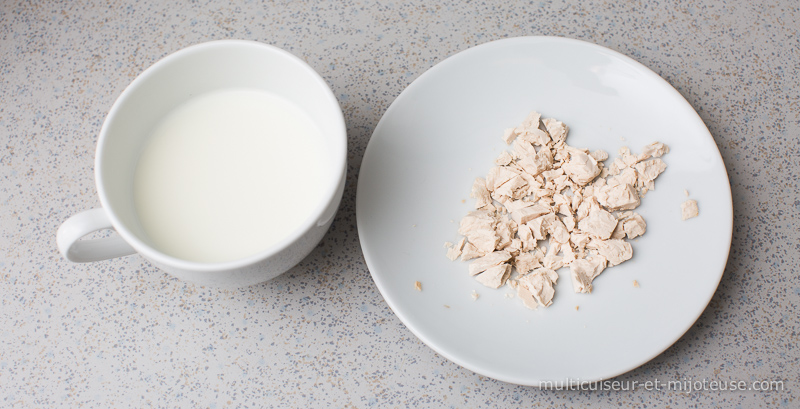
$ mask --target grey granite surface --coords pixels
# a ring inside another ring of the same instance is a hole
[[[81,1],[3,1],[0,5],[0,407],[547,407],[800,407],[798,328],[800,285],[800,14],[797,2],[677,1],[595,1],[361,2]],[[553,35],[592,41],[634,58],[664,77],[694,106],[713,134],[729,171],[735,214],[733,243],[725,275],[707,310],[684,337],[656,359],[616,379],[624,381],[703,379],[725,381],[783,380],[782,391],[557,391],[518,386],[479,376],[444,359],[420,342],[392,313],[372,282],[359,246],[354,206],[359,165],[373,129],[393,99],[416,77],[451,54],[488,41],[523,35]],[[224,38],[245,38],[277,45],[308,61],[330,84],[344,111],[349,133],[349,175],[342,205],[333,226],[318,248],[295,269],[266,284],[234,291],[198,287],[170,277],[137,256],[89,264],[70,264],[60,257],[55,246],[55,229],[70,215],[99,205],[93,175],[94,148],[103,119],[119,93],[139,72],[167,54],[195,43]]]

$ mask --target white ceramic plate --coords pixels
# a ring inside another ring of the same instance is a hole
[[[732,202],[726,170],[714,141],[701,119],[680,94],[656,74],[634,60],[600,46],[563,38],[525,37],[492,42],[466,50],[443,61],[419,77],[393,102],[374,131],[362,163],[357,194],[357,221],[362,248],[373,279],[390,307],[413,333],[442,356],[477,373],[515,384],[540,385],[540,381],[592,381],[610,378],[637,367],[663,352],[686,332],[703,311],[716,290],[726,263],[732,232]],[[497,155],[508,146],[501,140],[502,129],[518,125],[531,109],[563,121],[570,127],[569,145],[609,151],[613,160],[619,147],[629,145],[636,153],[653,140],[667,143],[672,151],[663,158],[668,166],[637,210],[647,221],[647,234],[633,241],[634,259],[603,272],[595,281],[593,294],[574,294],[568,268],[561,269],[553,306],[533,311],[526,309],[508,286],[496,290],[484,287],[468,275],[466,262],[447,260],[443,242],[456,242],[458,221],[474,206],[469,194],[474,177],[485,176]],[[700,217],[681,222],[680,204],[685,201],[684,188],[699,202]],[[415,291],[414,281],[422,282],[423,291]],[[474,289],[481,297],[475,302],[470,295]]]

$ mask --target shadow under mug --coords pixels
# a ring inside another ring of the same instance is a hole
[[[72,262],[92,262],[138,253],[159,268],[181,279],[200,284],[223,287],[241,287],[269,280],[290,269],[309,254],[327,231],[339,206],[346,178],[346,129],[342,112],[335,97],[325,81],[306,63],[282,49],[261,43],[242,40],[220,40],[195,45],[178,51],[160,60],[137,77],[122,93],[110,110],[100,132],[95,161],[95,178],[102,207],[74,215],[61,225],[57,234],[57,244],[63,256]],[[139,155],[152,129],[165,114],[195,96],[227,88],[245,88],[266,91],[289,100],[302,109],[321,131],[330,168],[325,170],[324,191],[309,218],[297,229],[277,243],[252,256],[228,262],[206,263],[182,260],[159,251],[145,233],[138,220],[133,197],[133,180]],[[83,236],[101,229],[114,229],[117,234],[107,238],[80,240]]]

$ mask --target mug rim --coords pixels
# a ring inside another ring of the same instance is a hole
[[[225,39],[208,41],[182,48],[163,57],[144,70],[132,81],[126,87],[115,101],[107,114],[100,131],[95,157],[95,180],[101,204],[116,232],[142,256],[158,264],[189,271],[208,272],[235,270],[247,267],[262,261],[290,247],[317,224],[334,198],[339,184],[346,175],[347,135],[343,112],[332,90],[325,80],[307,63],[293,54],[276,46],[256,41],[236,39]],[[328,104],[335,108],[333,114],[336,126],[325,130],[331,133],[335,146],[339,147],[339,152],[332,158],[331,173],[339,176],[324,187],[323,195],[312,212],[301,225],[279,241],[252,255],[234,260],[219,262],[202,262],[186,260],[169,255],[144,242],[125,225],[111,206],[110,201],[105,191],[105,180],[101,171],[103,167],[103,151],[105,147],[108,129],[124,103],[137,88],[165,66],[188,55],[212,48],[247,47],[263,52],[273,53],[298,65],[313,82],[322,89]]]

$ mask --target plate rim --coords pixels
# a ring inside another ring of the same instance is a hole
[[[591,42],[558,36],[520,36],[489,41],[454,53],[429,68],[405,87],[384,112],[370,137],[359,167],[359,177],[356,194],[356,222],[361,250],[372,279],[384,300],[392,311],[400,320],[406,328],[428,347],[448,360],[477,374],[508,383],[529,386],[542,387],[544,380],[533,377],[523,379],[476,366],[453,355],[426,339],[425,335],[409,323],[409,319],[391,298],[387,296],[381,278],[374,272],[376,263],[369,254],[369,244],[365,241],[359,209],[362,198],[362,180],[360,176],[363,165],[374,149],[373,138],[386,126],[387,118],[393,111],[397,103],[407,97],[409,89],[421,80],[432,75],[465,55],[479,52],[483,49],[511,43],[565,43],[587,47],[604,54],[615,57],[638,69],[651,80],[665,84],[667,92],[673,93],[679,103],[685,104],[697,118],[704,128],[703,137],[709,138],[715,147],[714,151],[721,164],[727,182],[724,187],[730,208],[731,219],[727,222],[725,261],[717,275],[716,284],[702,307],[681,331],[661,349],[630,366],[618,371],[612,371],[609,375],[594,379],[587,379],[586,382],[601,382],[622,375],[642,366],[668,350],[690,330],[706,310],[718,289],[729,259],[733,230],[734,212],[729,175],[724,160],[713,136],[697,111],[674,86],[648,67],[632,58],[612,49]]]

